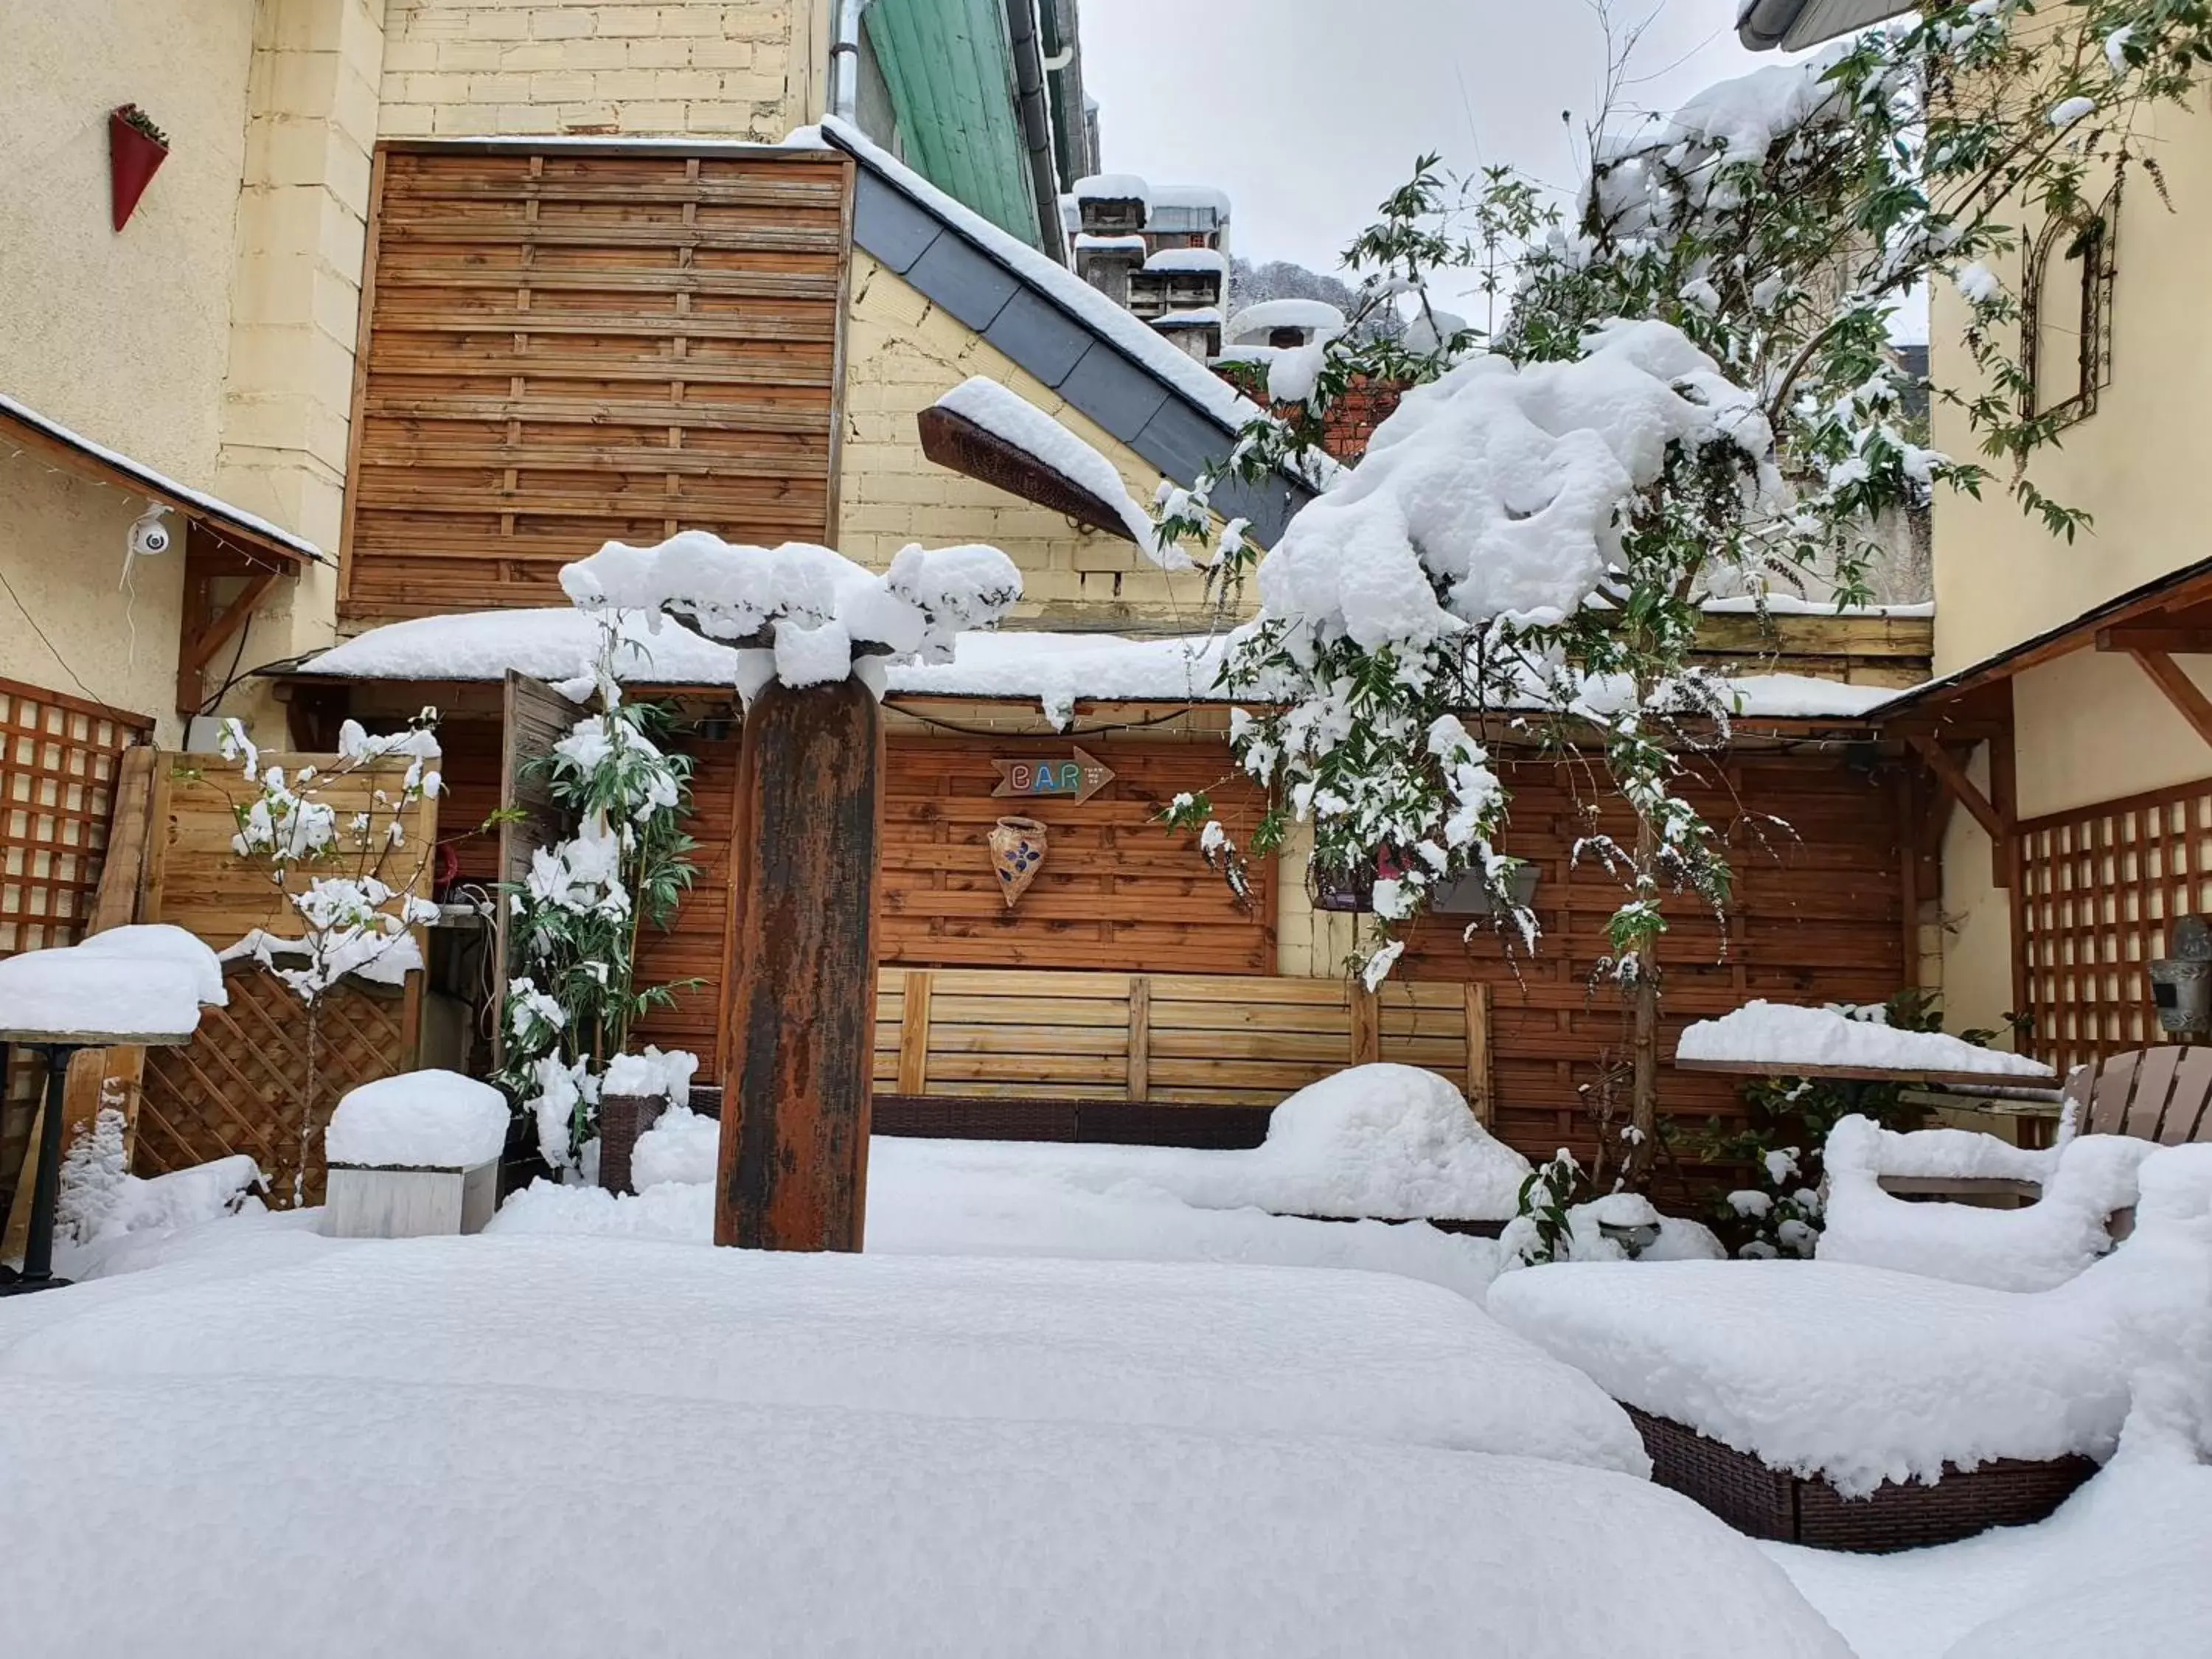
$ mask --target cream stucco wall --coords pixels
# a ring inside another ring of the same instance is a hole
[[[820,117],[826,80],[830,0],[597,0],[561,4],[536,0],[386,0],[387,46],[382,84],[382,131],[391,137],[567,132],[705,135],[774,141]]]
[[[1203,585],[1195,574],[1163,572],[1127,541],[1078,527],[1061,515],[935,465],[920,449],[915,417],[945,392],[973,375],[985,375],[1012,388],[1113,461],[1137,501],[1150,501],[1162,480],[1159,472],[976,334],[883,266],[855,252],[848,326],[837,540],[848,556],[879,566],[913,540],[940,544],[981,541],[1003,549],[1023,571],[1025,593],[1013,617],[1029,626],[1195,632],[1207,625]]]
[[[0,678],[80,697],[156,719],[156,741],[174,746],[183,732],[173,712],[182,586],[181,556],[133,562],[129,591],[119,588],[128,526],[145,505],[136,496],[24,458],[10,463],[4,442],[0,444]]]
[[[2144,147],[2159,159],[2172,202],[2172,212],[2140,167],[2126,181],[2119,217],[2113,307],[2112,375],[2094,414],[2064,431],[2062,447],[2036,456],[2032,474],[2047,495],[2094,514],[2095,530],[2070,545],[2024,517],[1996,479],[1979,502],[1950,492],[1939,498],[1936,513],[1936,671],[1945,673],[2014,644],[2172,569],[2212,554],[2212,428],[2203,404],[2212,379],[2212,330],[2204,318],[2205,270],[2212,264],[2212,115],[2160,109]],[[1937,380],[1955,383],[1964,352],[1944,343],[1962,337],[1966,309],[1947,286],[1939,289],[1932,315]],[[1936,447],[1965,458],[1979,453],[1961,415],[1939,403],[1933,420]],[[2014,254],[1997,273],[2017,293],[2023,280],[2024,256]]]
[[[177,4],[177,0],[0,0],[0,389],[90,437],[204,489],[210,483],[217,444],[217,401],[224,368],[254,6],[247,3]],[[123,233],[110,228],[108,111],[135,100],[170,135],[171,153]]]

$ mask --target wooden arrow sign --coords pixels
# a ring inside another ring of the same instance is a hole
[[[1077,747],[1069,761],[1049,761],[994,759],[993,763],[1000,776],[994,797],[1071,797],[1078,805],[1085,802],[1115,780],[1115,774],[1085,751]]]

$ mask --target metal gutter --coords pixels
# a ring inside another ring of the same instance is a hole
[[[1015,73],[1015,101],[1027,152],[1042,252],[1058,264],[1068,263],[1068,252],[1059,207],[1060,185],[1053,151],[1053,138],[1046,95],[1042,56],[1037,34],[1034,0],[1003,0]]]
[[[1915,9],[1913,5],[1892,0],[1742,0],[1738,20],[1739,36],[1745,47],[1756,52],[1803,50]]]

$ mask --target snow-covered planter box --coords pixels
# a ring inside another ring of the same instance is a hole
[[[450,1072],[424,1071],[387,1078],[353,1090],[341,1101],[325,1133],[328,1182],[324,1232],[336,1237],[393,1238],[473,1233],[483,1230],[496,1210],[499,1164],[511,1116],[506,1099],[495,1088]]]

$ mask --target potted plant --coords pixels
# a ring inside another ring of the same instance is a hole
[[[124,228],[152,179],[170,151],[167,135],[134,103],[126,103],[111,111],[109,125],[111,148],[111,190],[113,228],[118,233]]]

